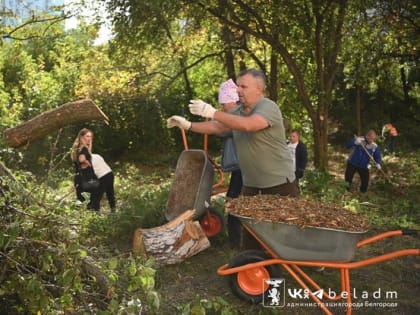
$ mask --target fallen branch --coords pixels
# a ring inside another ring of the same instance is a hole
[[[101,294],[108,300],[112,298],[114,292],[114,288],[112,287],[111,282],[107,275],[98,267],[92,259],[88,257],[81,258],[82,263],[81,268],[85,274],[89,277],[93,278],[95,282],[98,286]],[[57,248],[58,245],[47,241],[37,240],[28,239],[23,237],[17,237],[15,241],[17,245],[21,244],[38,245],[42,246],[45,250],[56,255],[60,254]],[[14,262],[15,265],[19,265],[23,268],[29,273],[33,273],[35,271],[28,269],[25,265],[14,260],[5,253],[0,252],[0,256],[1,255],[10,260]],[[35,269],[39,275],[42,273],[39,269]],[[32,265],[31,268],[35,268]]]
[[[13,180],[14,182],[18,182],[18,181],[11,171],[4,165],[2,161],[0,161],[0,176],[6,176]]]
[[[67,125],[80,123],[93,120],[101,120],[108,124],[110,119],[96,106],[92,100],[88,99],[84,99],[78,101],[66,103],[54,109],[45,112],[15,127],[4,130],[4,136],[6,144],[11,147],[16,148],[24,146],[35,140],[39,139],[47,135],[53,131],[58,130]]]

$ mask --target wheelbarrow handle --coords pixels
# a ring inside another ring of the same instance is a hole
[[[385,232],[379,234],[366,239],[362,240],[357,243],[357,247],[359,248],[366,245],[385,239],[385,238],[398,236],[405,235],[410,235],[412,236],[417,234],[417,231],[413,229],[402,229],[400,230],[396,230]]]
[[[418,234],[418,231],[414,229],[402,229],[401,232],[402,230],[402,235],[409,235],[414,236]]]

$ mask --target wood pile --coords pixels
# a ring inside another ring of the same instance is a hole
[[[252,218],[258,221],[283,222],[300,226],[301,228],[308,227],[320,227],[357,232],[366,231],[368,225],[363,215],[348,210],[331,203],[322,202],[318,200],[306,198],[298,198],[284,197],[276,195],[258,195],[254,196],[240,196],[239,198],[233,199],[226,204],[226,211],[230,213]]]

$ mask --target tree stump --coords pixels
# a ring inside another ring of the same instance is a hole
[[[27,145],[32,141],[42,138],[53,131],[58,130],[67,125],[72,124],[76,124],[92,120],[101,120],[108,124],[110,119],[96,106],[92,100],[88,99],[84,99],[78,101],[70,102],[62,105],[54,109],[44,112],[37,116],[15,127],[6,129],[4,132],[4,136],[6,144],[11,147],[16,148]]]
[[[209,247],[210,243],[208,239],[202,230],[198,221],[192,221],[195,211],[193,210],[188,210],[173,220],[162,226],[148,229],[137,229],[134,234],[133,243],[133,253],[136,255],[153,256],[158,265],[166,265],[179,263],[188,258]]]

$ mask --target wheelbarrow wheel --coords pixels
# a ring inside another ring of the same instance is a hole
[[[222,231],[224,227],[225,224],[224,219],[224,215],[219,210],[209,207],[211,208],[207,208],[205,214],[200,218],[199,222],[201,227],[203,231],[207,237],[212,237],[216,235]]]
[[[252,268],[233,274],[229,276],[229,284],[232,291],[236,296],[243,300],[256,304],[260,303],[264,297],[264,293],[269,289],[269,285],[263,281],[279,277],[280,273],[279,274],[278,266],[274,265],[261,266],[263,267]],[[256,250],[246,250],[237,255],[229,264],[229,268],[237,267],[252,263],[266,260],[271,258],[269,255],[262,251]]]

